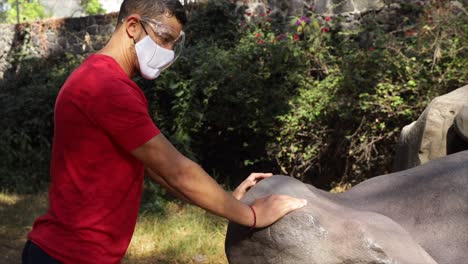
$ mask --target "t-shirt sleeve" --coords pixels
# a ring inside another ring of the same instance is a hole
[[[156,126],[149,115],[146,100],[142,98],[138,94],[131,91],[126,90],[121,92],[103,96],[104,95],[94,96],[88,106],[90,117],[119,145],[129,152],[142,145],[161,132]]]

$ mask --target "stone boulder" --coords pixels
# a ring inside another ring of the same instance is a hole
[[[449,93],[433,99],[418,119],[418,120],[404,127],[401,133],[393,165],[393,171],[399,171],[423,164],[433,159],[445,156],[449,154],[468,149],[467,133],[468,119],[466,107],[468,107],[468,85],[467,85]],[[457,118],[454,127],[454,122],[456,115]],[[462,114],[457,116],[458,112]]]
[[[285,194],[308,200],[308,205],[287,215],[269,227],[253,230],[233,223],[229,224],[226,239],[226,254],[230,264],[268,263],[275,264],[286,263],[290,264],[393,263],[436,263],[443,264],[464,263],[468,258],[468,194],[468,150],[441,158],[408,170],[372,178],[357,185],[345,193],[335,194],[325,192],[286,176],[274,176],[260,182],[249,191],[242,200],[247,203],[251,203],[257,198],[273,194]]]

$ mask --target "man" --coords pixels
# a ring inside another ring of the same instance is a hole
[[[122,4],[116,29],[108,43],[102,50],[90,56],[69,77],[59,92],[55,107],[55,126],[51,166],[51,183],[49,193],[49,208],[47,213],[36,220],[23,253],[23,263],[119,263],[123,257],[131,239],[137,217],[145,168],[148,176],[180,198],[237,223],[252,227],[262,227],[270,225],[289,212],[304,206],[306,201],[287,196],[271,196],[256,200],[251,206],[238,201],[250,186],[271,174],[253,174],[235,190],[234,197],[226,192],[199,166],[179,153],[153,123],[148,113],[148,104],[141,90],[130,78],[139,73],[146,79],[154,79],[177,58],[184,41],[182,28],[186,21],[185,12],[178,0],[125,0]]]

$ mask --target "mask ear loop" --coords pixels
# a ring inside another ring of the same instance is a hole
[[[147,36],[148,35],[149,35],[143,24],[141,20],[140,19],[140,23],[143,29]]]
[[[141,20],[140,19],[140,24],[142,27],[146,35],[149,36],[149,35],[143,24]],[[134,40],[133,38],[134,44],[136,44],[135,38]]]
[[[149,35],[141,20],[140,21],[139,20],[140,24],[142,27],[146,35]],[[132,39],[134,43],[135,45],[136,43],[136,42],[134,38],[132,38]],[[125,22],[125,19],[122,19],[121,21],[122,23]]]

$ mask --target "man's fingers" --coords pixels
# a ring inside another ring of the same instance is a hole
[[[303,207],[306,205],[307,205],[307,200],[303,199],[300,199],[293,197],[285,195],[278,195],[275,197],[278,201],[279,205],[286,213]]]
[[[263,179],[273,176],[273,174],[271,173],[251,173],[248,178],[251,179],[255,180],[255,182],[257,182]]]
[[[293,198],[294,199],[288,199],[284,208],[286,214],[292,211],[302,208],[302,207],[306,206],[307,202],[307,200],[305,200]]]
[[[256,184],[261,180],[272,176],[274,174],[270,173],[251,173],[247,178],[246,180],[245,180],[234,190],[233,195],[236,199],[240,200],[249,189]]]
[[[249,179],[245,180],[242,184],[242,188],[245,190],[243,191],[246,191],[251,187],[257,183],[255,180],[251,179]]]

